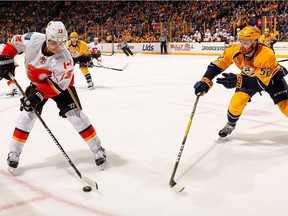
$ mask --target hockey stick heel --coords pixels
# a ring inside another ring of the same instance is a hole
[[[184,190],[186,188],[184,186],[177,184],[172,178],[169,183],[170,186],[174,192],[180,192]]]
[[[106,56],[110,56],[114,55],[114,51],[113,50],[111,54],[102,54],[100,55]]]

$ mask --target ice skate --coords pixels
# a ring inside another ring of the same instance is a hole
[[[226,124],[219,132],[219,137],[220,135],[219,139],[223,138],[231,134],[234,129],[235,129],[235,125],[232,125],[228,123],[226,123]]]
[[[94,89],[94,83],[91,81],[89,81],[88,84],[88,89],[92,89],[90,90]]]
[[[94,153],[94,157],[96,165],[98,166],[100,170],[104,170],[106,161],[106,158],[105,149],[101,147],[99,149],[93,152]]]
[[[6,97],[9,98],[15,97],[19,96],[19,93],[17,89],[13,89],[11,92],[6,94]]]
[[[8,167],[8,171],[11,173],[15,172],[14,171],[18,166],[19,162],[19,158],[20,154],[14,152],[10,152],[8,155],[7,161]]]

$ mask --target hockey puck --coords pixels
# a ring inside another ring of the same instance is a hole
[[[93,189],[89,186],[85,186],[84,188],[83,186],[83,191],[85,192],[89,192]]]

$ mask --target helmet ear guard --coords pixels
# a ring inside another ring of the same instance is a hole
[[[63,42],[67,41],[68,37],[66,28],[62,22],[60,21],[50,21],[47,26],[46,29],[46,39],[47,41],[50,40],[58,42]]]
[[[238,34],[238,38],[244,40],[258,40],[260,38],[261,34],[261,33],[260,29],[255,26],[247,26],[245,27],[241,30],[240,30]]]

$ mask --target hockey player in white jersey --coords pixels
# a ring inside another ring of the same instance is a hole
[[[14,81],[8,79],[7,82],[7,84],[9,88],[10,92],[5,95],[8,97],[13,97],[17,95],[19,95],[18,92],[17,87]],[[0,50],[2,50],[5,46],[5,44],[0,44]],[[19,65],[14,61],[14,65],[17,66]],[[0,77],[0,80],[4,78],[5,77]]]
[[[49,98],[54,100],[59,108],[59,115],[68,119],[75,129],[86,142],[94,154],[95,162],[102,170],[106,161],[105,151],[97,134],[88,117],[83,113],[80,102],[74,85],[73,60],[66,46],[67,38],[67,32],[63,23],[59,21],[52,21],[47,24],[46,34],[32,32],[21,35],[14,35],[10,43],[7,43],[5,47],[0,52],[0,76],[10,80],[9,73],[13,75],[15,68],[13,63],[15,55],[25,51],[25,67],[28,79],[32,82],[25,91],[26,97],[21,98],[21,105],[20,110],[22,111],[16,125],[10,144],[10,151],[8,155],[7,162],[9,167],[14,168],[18,168],[19,158],[21,153],[35,122],[37,117],[33,109],[34,108],[41,114],[43,107]]]
[[[99,43],[99,39],[96,37],[95,37],[93,42],[89,43],[88,46],[89,50],[91,53],[92,57],[96,59],[97,61],[97,63],[101,63],[102,62],[101,49],[101,45]]]
[[[14,97],[19,96],[19,93],[16,85],[14,81],[10,80],[9,81],[8,79],[7,84],[9,88],[10,92],[6,94],[7,99],[8,98],[10,98]]]
[[[204,36],[204,37],[203,41],[206,42],[211,42],[212,41],[212,37],[211,33],[209,29],[206,29]]]

